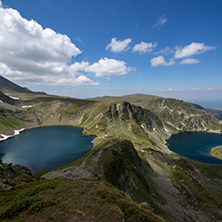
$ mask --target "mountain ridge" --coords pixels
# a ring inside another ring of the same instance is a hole
[[[24,87],[22,87],[16,84],[0,75],[0,89],[3,90],[7,90],[23,93],[32,93],[32,91]]]

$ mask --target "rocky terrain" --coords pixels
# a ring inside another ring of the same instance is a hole
[[[9,190],[23,185],[38,180],[38,177],[30,172],[32,171],[26,167],[19,165],[14,165],[5,163],[4,164],[0,158],[0,190]]]

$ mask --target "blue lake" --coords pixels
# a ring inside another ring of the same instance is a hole
[[[96,136],[82,136],[83,129],[81,128],[70,126],[50,126],[48,127],[44,127],[36,128],[21,132],[21,134],[17,136],[11,138],[5,141],[0,142],[0,157],[5,163],[9,163],[18,164],[26,166],[32,170],[32,172],[37,172],[45,170],[48,170],[64,165],[82,157],[92,149],[93,145],[91,142]]]
[[[220,160],[210,155],[210,153],[211,149],[217,146],[221,146],[222,144],[222,134],[211,133],[201,132],[184,132],[186,133],[181,133],[172,135],[167,141],[168,148],[172,151],[180,155],[205,163],[220,164],[222,164],[222,160]]]

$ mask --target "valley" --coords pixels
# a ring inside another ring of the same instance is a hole
[[[0,212],[4,212],[4,219],[11,218],[17,221],[27,218],[29,222],[31,214],[36,221],[46,217],[46,212],[57,212],[51,216],[59,222],[59,216],[64,219],[60,212],[68,212],[60,200],[54,198],[55,192],[60,193],[61,186],[66,187],[64,192],[72,192],[75,198],[76,191],[72,190],[78,183],[82,186],[81,191],[84,195],[75,206],[75,212],[70,213],[70,217],[83,213],[91,216],[98,221],[112,221],[111,215],[116,215],[116,221],[163,221],[215,221],[222,220],[222,174],[221,165],[207,164],[183,157],[169,150],[165,141],[172,135],[181,132],[205,132],[222,133],[222,124],[218,116],[222,114],[218,111],[206,109],[198,105],[192,104],[179,100],[138,94],[121,97],[106,97],[90,99],[77,99],[36,93],[15,85],[6,79],[1,86],[0,101],[0,134],[7,135],[13,135],[15,130],[38,127],[64,125],[78,126],[84,128],[83,135],[95,135],[96,137],[93,142],[93,149],[83,157],[56,170],[66,170],[74,166],[87,172],[92,176],[73,181],[66,177],[62,179],[57,178],[34,182],[28,181],[22,182],[23,186],[10,190],[2,190]],[[7,184],[11,187],[17,187],[18,182],[13,178],[6,178],[6,173],[0,175],[0,181],[2,185]],[[14,205],[22,202],[26,206],[15,213],[11,210]],[[43,176],[52,172],[39,172],[36,176]],[[95,198],[89,204],[84,197]],[[138,217],[131,212],[141,212]],[[45,197],[37,196],[44,191]],[[102,205],[112,208],[107,211]],[[94,193],[92,187],[99,190]],[[71,172],[74,178],[76,171]],[[39,186],[48,188],[41,190]],[[95,213],[99,207],[100,213]],[[100,216],[106,212],[107,216]],[[52,183],[55,189],[50,188]],[[5,207],[6,202],[10,207]],[[2,166],[1,172],[5,172],[3,168]],[[85,204],[89,208],[84,208]],[[13,199],[14,194],[17,198]]]

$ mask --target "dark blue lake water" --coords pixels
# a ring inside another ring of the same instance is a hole
[[[83,156],[92,149],[93,145],[91,142],[96,136],[91,136],[83,137],[82,134],[83,129],[71,126],[50,126],[46,127],[35,128],[30,130],[24,131],[19,135],[11,138],[5,141],[0,142],[0,158],[6,163],[10,163],[23,165],[29,167],[33,172],[37,172],[45,170],[49,170],[63,165],[71,162]]]
[[[222,134],[211,133],[201,132],[184,132],[186,133],[181,133],[172,135],[167,141],[168,148],[172,151],[180,155],[205,163],[222,164],[222,160],[220,160],[210,155],[210,153],[211,149],[217,146],[221,146],[222,144]]]

